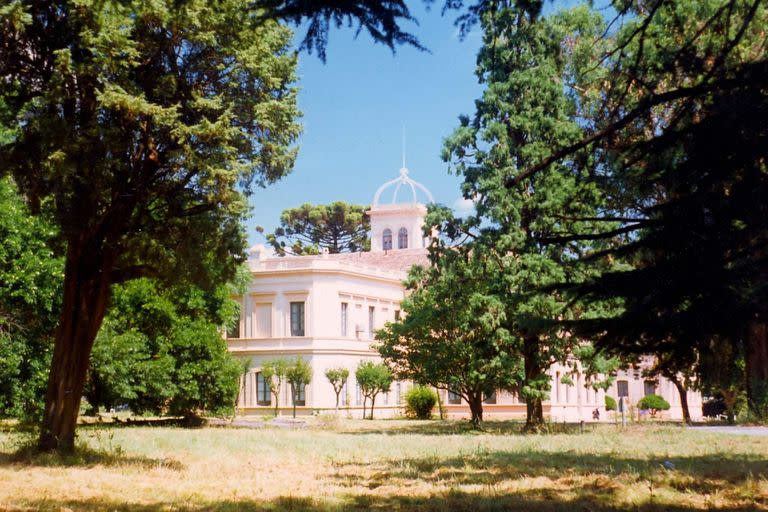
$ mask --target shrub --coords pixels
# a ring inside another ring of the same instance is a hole
[[[649,394],[640,400],[637,405],[639,409],[644,410],[650,410],[651,416],[655,416],[658,411],[663,410],[667,410],[670,408],[670,404],[664,399],[660,396],[653,394]]]
[[[406,406],[405,411],[408,417],[420,419],[430,419],[438,398],[435,392],[431,389],[427,387],[416,385],[408,391],[405,395]]]
[[[617,410],[617,404],[616,400],[612,397],[608,395],[605,395],[605,405],[606,411],[613,411]]]

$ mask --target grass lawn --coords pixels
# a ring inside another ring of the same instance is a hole
[[[30,438],[15,432],[0,433],[0,510],[309,510],[466,510],[598,511],[607,510],[667,511],[714,510],[743,511],[768,510],[768,438],[698,432],[671,426],[635,426],[622,429],[606,424],[582,434],[578,432],[526,436],[518,433],[519,425],[489,422],[485,433],[469,432],[461,422],[363,421],[344,420],[337,424],[319,422],[303,429],[266,427],[254,429],[215,427],[189,430],[165,427],[88,427],[80,429],[80,453],[70,459],[18,450]]]

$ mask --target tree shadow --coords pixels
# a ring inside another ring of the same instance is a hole
[[[511,435],[524,434],[523,430],[525,423],[520,420],[491,420],[483,422],[480,428],[476,428],[467,420],[410,420],[406,423],[398,424],[398,420],[387,421],[385,426],[374,422],[370,428],[363,423],[358,424],[359,428],[346,428],[342,426],[335,429],[340,434],[358,435],[375,434],[385,434],[389,435],[398,434],[430,435],[435,436],[463,434],[494,435]],[[540,428],[539,434],[574,434],[587,433],[602,429],[617,429],[617,425],[605,423],[546,423]]]
[[[96,449],[79,444],[73,453],[65,454],[54,452],[39,452],[34,443],[27,442],[19,445],[17,449],[9,451],[0,451],[0,466],[37,467],[82,467],[105,466],[110,467],[137,466],[143,469],[169,469],[175,471],[181,471],[186,468],[181,462],[170,458],[155,458],[131,455],[126,455],[120,447],[109,449]]]
[[[625,507],[601,503],[587,497],[578,496],[567,499],[559,498],[555,493],[523,492],[509,494],[469,493],[453,490],[428,496],[388,495],[353,495],[343,497],[339,500],[329,501],[303,497],[280,497],[273,500],[263,501],[247,499],[242,500],[203,501],[196,503],[160,502],[135,504],[100,498],[73,500],[37,499],[24,504],[29,507],[39,509],[64,508],[86,512],[108,510],[122,512],[155,512],[171,510],[180,511],[226,511],[264,512],[304,511],[308,512],[389,510],[429,512],[446,511],[458,512],[497,511],[562,512],[582,511],[603,512],[627,509]],[[692,512],[702,510],[697,506],[690,506],[648,502],[634,505],[630,508],[636,512]],[[754,506],[727,506],[723,507],[709,507],[708,510],[724,512],[754,512]]]

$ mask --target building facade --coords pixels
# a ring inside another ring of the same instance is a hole
[[[378,353],[371,348],[375,330],[399,318],[401,302],[405,293],[402,283],[412,265],[427,265],[427,241],[421,233],[427,208],[419,200],[420,191],[430,203],[432,198],[428,190],[410,178],[404,167],[398,177],[377,189],[369,214],[371,221],[371,248],[370,252],[276,257],[261,245],[253,249],[249,263],[252,279],[246,294],[238,298],[241,305],[240,323],[226,335],[229,349],[236,357],[249,361],[249,370],[242,379],[237,411],[244,416],[274,413],[275,401],[260,371],[266,361],[301,357],[312,366],[312,381],[300,393],[296,412],[305,415],[335,410],[336,394],[324,374],[328,368],[346,367],[351,374],[340,396],[341,410],[348,416],[361,417],[364,402],[354,377],[357,366],[362,360],[379,360]],[[555,364],[549,371],[552,380],[550,400],[544,403],[544,413],[553,421],[575,422],[613,419],[605,410],[605,392],[588,386],[583,374]],[[643,395],[653,391],[666,399],[673,407],[662,416],[671,419],[682,419],[679,395],[673,384],[662,378],[652,382],[643,379],[641,368],[620,373],[608,394],[614,397],[626,396],[628,403],[635,404]],[[484,418],[525,417],[525,404],[514,392],[500,391],[485,399]],[[410,383],[395,382],[388,393],[377,397],[376,416],[394,416],[402,414],[402,396]],[[449,416],[468,417],[470,409],[457,395],[441,390],[442,401]],[[283,384],[278,400],[280,412],[287,413],[292,407],[290,390]],[[701,417],[701,396],[690,391],[688,399],[692,416]],[[408,202],[398,202],[400,192],[410,193]],[[381,202],[385,194],[391,194],[392,202]],[[566,373],[570,378],[570,385],[561,382]]]

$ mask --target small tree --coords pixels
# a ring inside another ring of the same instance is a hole
[[[325,376],[332,385],[336,396],[335,410],[338,415],[340,395],[349,376],[349,371],[347,368],[339,367],[336,368],[330,368],[325,371]]]
[[[286,381],[290,384],[293,407],[293,418],[296,418],[296,403],[300,392],[302,388],[311,382],[312,376],[312,370],[310,365],[304,361],[302,357],[298,357],[294,364],[288,366],[286,373]]]
[[[616,411],[617,409],[617,404],[616,400],[612,397],[608,395],[605,395],[605,405],[606,411]]]
[[[290,364],[286,359],[276,359],[274,360],[270,360],[263,363],[261,372],[264,380],[273,396],[275,397],[275,416],[279,415],[279,396],[283,381],[286,377],[287,371]]]
[[[383,363],[375,363],[371,361],[362,361],[358,366],[355,375],[363,396],[371,399],[371,407],[369,419],[373,419],[373,415],[376,397],[379,393],[388,391],[393,381],[393,375],[389,368]],[[365,418],[365,408],[363,415]]]
[[[431,388],[424,386],[416,385],[409,390],[405,395],[406,407],[406,416],[413,417],[419,419],[430,419],[432,414],[433,409],[437,403],[438,399],[438,395]]]
[[[658,411],[670,409],[670,405],[665,399],[658,395],[653,394],[649,394],[639,400],[637,405],[639,409],[644,410],[650,410],[651,416],[654,418]]]

